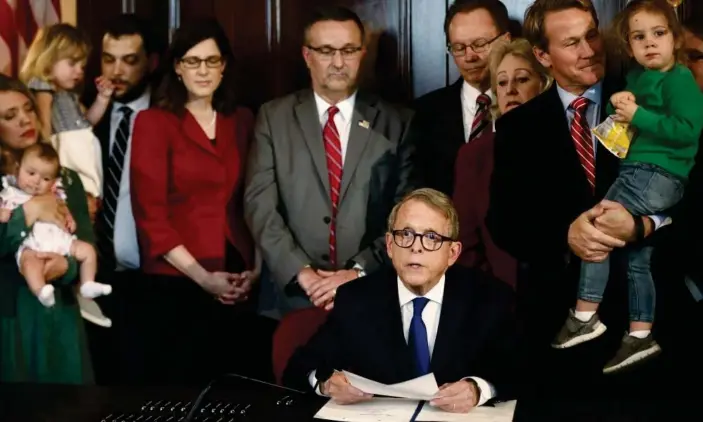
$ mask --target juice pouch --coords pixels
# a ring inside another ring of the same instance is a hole
[[[592,129],[593,132],[598,140],[609,151],[621,159],[625,158],[635,134],[635,130],[629,124],[614,121],[612,117],[608,117],[604,122]]]

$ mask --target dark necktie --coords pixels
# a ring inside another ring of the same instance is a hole
[[[589,184],[593,192],[595,188],[595,166],[594,151],[591,133],[588,121],[586,115],[589,100],[583,97],[577,97],[571,104],[574,114],[570,129],[571,135],[574,142],[575,148]]]
[[[491,98],[485,94],[480,94],[476,102],[476,111],[473,122],[470,135],[468,140],[471,141],[480,135],[490,122],[490,106],[492,102]]]
[[[413,350],[416,362],[417,376],[422,376],[429,373],[430,361],[430,354],[426,327],[422,318],[422,313],[429,300],[424,297],[418,297],[413,300],[413,314],[410,325],[408,341]]]
[[[115,139],[112,145],[108,162],[107,169],[104,173],[105,185],[103,199],[101,228],[100,251],[101,258],[113,265],[115,259],[114,242],[114,227],[120,188],[120,183],[125,163],[125,157],[128,146],[128,142],[130,134],[130,118],[133,110],[127,106],[123,106],[118,110],[123,115],[118,125],[115,135]]]
[[[332,204],[332,217],[330,223],[329,239],[330,261],[333,269],[336,269],[337,260],[336,245],[336,222],[337,210],[341,186],[342,172],[342,159],[340,135],[334,122],[334,117],[340,110],[335,106],[328,108],[328,116],[327,121],[323,129],[323,135],[326,155],[328,174],[330,186],[330,193]]]

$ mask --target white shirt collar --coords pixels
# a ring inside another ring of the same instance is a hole
[[[441,305],[443,300],[445,284],[445,275],[442,275],[438,283],[428,292],[423,296],[431,301]],[[399,298],[399,304],[401,308],[419,296],[407,288],[403,283],[399,277],[397,278]]]
[[[476,102],[478,98],[482,93],[477,89],[467,83],[469,82],[464,81],[462,87],[461,94],[464,102],[464,106],[472,110],[476,110]],[[496,103],[495,102],[495,98],[491,89],[490,88],[483,93],[487,95],[491,98],[492,104]]]
[[[346,122],[350,122],[352,118],[355,102],[356,92],[350,95],[350,96],[336,104],[339,111],[338,115]],[[321,121],[326,118],[327,111],[332,106],[316,93],[314,93],[315,100],[319,117]]]
[[[118,112],[121,107],[126,106],[136,112],[144,110],[149,108],[150,104],[150,90],[146,89],[142,95],[134,100],[126,104],[121,103],[116,100],[113,104],[113,110]]]
[[[600,81],[592,86],[580,96],[586,98],[591,101],[590,102],[599,106],[601,102],[602,88],[602,81]],[[578,96],[575,95],[567,91],[557,84],[557,91],[565,111],[567,110],[571,104]]]

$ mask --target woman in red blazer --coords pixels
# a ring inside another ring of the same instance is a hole
[[[453,200],[458,213],[462,246],[462,252],[457,263],[472,268],[479,268],[514,287],[516,283],[517,273],[517,263],[513,258],[494,243],[484,223],[488,208],[490,182],[493,170],[493,147],[494,133],[493,126],[489,125],[479,136],[460,148],[455,164],[455,185]],[[519,39],[509,43],[497,45],[492,51],[489,65],[491,77],[492,91],[498,103],[493,112],[496,118],[531,99],[547,88],[551,81],[546,71],[534,57],[530,44],[525,39]]]
[[[254,118],[248,110],[234,107],[232,92],[232,57],[229,42],[217,22],[203,21],[179,28],[164,59],[167,69],[155,99],[156,106],[139,114],[135,121],[131,159],[132,204],[139,239],[142,268],[148,285],[152,319],[144,322],[145,337],[150,339],[146,352],[146,381],[160,383],[201,383],[216,374],[229,370],[227,362],[243,360],[226,347],[228,338],[241,329],[243,313],[230,311],[240,302],[246,300],[257,273],[253,243],[242,216],[244,168]]]

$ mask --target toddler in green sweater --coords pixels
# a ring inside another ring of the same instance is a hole
[[[612,95],[609,110],[615,121],[631,124],[636,134],[620,167],[618,177],[604,198],[620,203],[634,216],[653,215],[666,211],[681,200],[689,173],[693,165],[703,125],[703,97],[690,71],[677,61],[683,39],[683,31],[671,7],[663,0],[632,0],[616,20],[618,31],[630,55],[637,63],[636,68],[628,74],[626,90]],[[653,357],[662,351],[651,334],[655,305],[655,289],[650,270],[651,245],[637,243],[627,251],[630,328],[616,354],[603,368],[603,373],[612,373]],[[596,312],[601,301],[609,276],[610,263],[608,259],[598,263],[582,262],[577,302],[553,343],[554,348],[568,348],[593,339],[601,335],[606,329]]]

